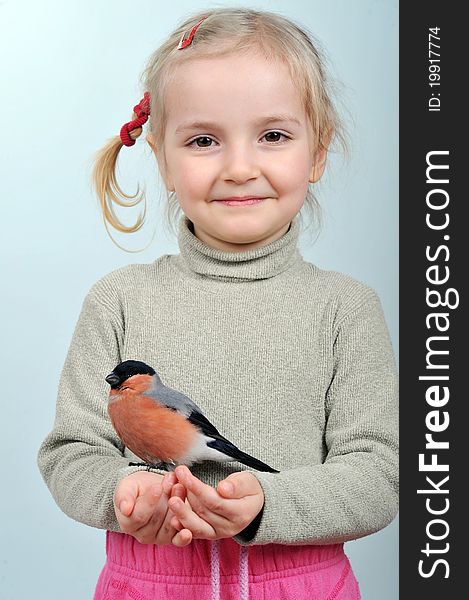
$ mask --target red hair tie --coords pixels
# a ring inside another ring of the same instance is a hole
[[[183,49],[190,45],[192,42],[195,33],[200,24],[202,23],[204,19],[206,19],[208,15],[203,17],[202,18],[194,27],[193,27],[188,36],[187,39],[184,39],[185,35],[185,33],[183,34],[179,43],[177,49]]]
[[[130,137],[130,132],[142,126],[147,121],[150,114],[150,96],[149,92],[145,92],[143,98],[138,105],[134,106],[133,112],[137,115],[136,119],[123,125],[120,131],[120,137],[123,144],[127,146],[131,146],[135,144],[135,140]]]

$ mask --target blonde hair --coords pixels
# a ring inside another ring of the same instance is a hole
[[[316,151],[321,148],[330,149],[332,143],[338,143],[347,154],[347,137],[345,129],[332,100],[332,87],[325,72],[325,55],[312,35],[291,20],[276,13],[245,8],[217,8],[193,13],[179,25],[162,45],[151,55],[141,76],[144,91],[150,91],[151,111],[149,121],[149,130],[153,135],[156,147],[160,149],[160,168],[165,169],[164,143],[166,116],[165,93],[176,66],[190,59],[213,58],[238,53],[260,52],[269,61],[282,60],[289,68],[293,82],[298,86],[311,128],[312,142],[311,147]],[[115,136],[97,153],[93,170],[93,182],[101,205],[104,221],[119,231],[129,233],[140,229],[145,221],[146,203],[144,192],[128,195],[122,190],[117,180],[116,171],[118,156],[123,144],[119,136]],[[124,226],[115,213],[113,203],[123,206],[134,206],[144,200],[145,209],[133,226]],[[182,213],[175,192],[167,192],[166,217],[173,230]],[[305,207],[310,209],[314,220],[321,222],[320,206],[310,186],[305,201]],[[191,44],[181,51],[177,49],[181,37],[189,32],[202,17],[206,17],[198,27]],[[143,132],[141,127],[129,133],[133,140]]]

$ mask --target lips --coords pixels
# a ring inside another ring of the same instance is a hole
[[[264,197],[248,196],[239,196],[237,197],[230,197],[218,199],[215,200],[218,201],[239,201],[256,200],[260,200],[265,199]]]
[[[231,206],[244,206],[258,204],[263,202],[267,198],[263,197],[258,197],[246,196],[244,197],[234,197],[223,199],[218,199],[214,201],[220,204]]]

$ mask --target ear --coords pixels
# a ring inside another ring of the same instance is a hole
[[[315,154],[313,163],[309,179],[309,183],[315,183],[320,180],[324,172],[326,164],[327,156],[327,148],[321,145],[318,149]]]
[[[147,142],[151,148],[153,152],[154,152],[156,157],[158,156],[157,148],[155,142],[154,137],[152,133],[148,133],[146,138]]]
[[[146,139],[154,154],[157,161],[158,167],[161,174],[165,183],[166,188],[171,192],[175,191],[174,190],[174,186],[171,178],[165,167],[163,159],[159,150],[155,142],[155,139],[152,133],[148,133]]]

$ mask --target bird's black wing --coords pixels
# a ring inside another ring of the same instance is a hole
[[[250,467],[260,471],[278,473],[279,471],[271,467],[265,463],[247,454],[240,450],[231,442],[219,433],[212,423],[199,411],[193,410],[188,417],[189,422],[193,424],[206,436],[213,438],[210,442],[207,442],[207,446],[211,447],[228,456]]]
[[[193,410],[188,417],[189,422],[190,422],[199,428],[203,434],[213,438],[228,441],[224,436],[222,436],[212,423],[199,411]]]

